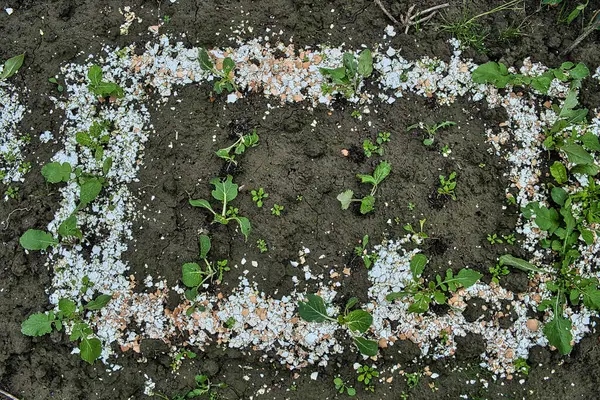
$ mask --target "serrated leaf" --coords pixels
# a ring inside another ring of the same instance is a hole
[[[358,177],[361,181],[361,183],[369,183],[373,185],[376,185],[377,183],[376,179],[373,176],[364,174],[357,174],[357,179]]]
[[[378,351],[378,343],[375,341],[366,339],[362,337],[354,337],[353,339],[356,346],[361,354],[371,357],[376,356]]]
[[[24,249],[31,250],[46,250],[50,246],[55,246],[58,244],[58,240],[56,239],[50,234],[44,231],[33,229],[29,229],[20,237],[19,242]]]
[[[495,85],[498,88],[504,88],[508,83],[510,79],[506,66],[502,63],[488,62],[477,67],[472,73],[472,78],[473,82],[478,83],[486,83]]]
[[[24,54],[23,54],[12,57],[5,62],[1,73],[0,74],[0,80],[9,78],[15,74],[22,65],[24,60]]]
[[[81,342],[79,347],[80,355],[82,359],[90,364],[93,364],[95,360],[99,358],[101,354],[102,350],[102,345],[99,339],[95,338],[88,339],[84,338]]]
[[[505,265],[509,266],[514,267],[523,271],[528,272],[544,273],[545,271],[522,259],[513,256],[508,254],[505,254],[499,258],[499,263],[501,266]]]
[[[360,210],[361,214],[366,214],[374,209],[375,200],[374,196],[368,195],[370,196],[365,196],[361,201]]]
[[[196,287],[202,283],[204,274],[200,267],[197,263],[187,263],[182,266],[182,280],[185,286],[190,287]]]
[[[226,204],[236,198],[238,193],[238,185],[232,182],[233,177],[229,174],[224,181],[218,178],[215,178],[210,181],[211,184],[215,186],[215,189],[211,192],[213,197],[218,200],[222,201]]]
[[[69,339],[72,341],[75,341],[80,339],[84,339],[86,338],[94,332],[92,330],[87,323],[75,323],[73,326]]]
[[[566,167],[560,162],[556,160],[550,168],[550,171],[552,175],[559,184],[563,184],[563,183],[567,182],[568,179]]]
[[[348,314],[345,318],[345,322],[349,329],[353,331],[357,331],[361,333],[365,333],[370,327],[373,321],[373,317],[367,312],[363,310],[354,310]]]
[[[380,183],[390,174],[391,170],[391,165],[390,163],[386,161],[382,161],[376,168],[373,174],[373,178],[375,179],[375,184],[377,185]]]
[[[75,312],[77,307],[77,305],[74,301],[70,299],[63,298],[59,300],[58,305],[59,311],[63,313],[64,316],[68,318],[72,316]]]
[[[373,60],[371,52],[369,49],[365,49],[359,54],[358,61],[358,73],[364,77],[368,77],[372,74],[373,68]]]
[[[571,320],[563,317],[560,313],[560,310],[555,309],[555,313],[553,319],[544,326],[543,331],[550,344],[558,349],[560,353],[564,355],[569,353],[572,349],[571,342],[573,338],[571,331]]]
[[[96,199],[100,193],[102,189],[102,184],[99,179],[94,177],[95,178],[88,179],[82,184],[80,186],[80,204],[82,208]]]
[[[352,203],[353,197],[354,194],[352,190],[347,190],[337,195],[337,199],[341,204],[341,208],[344,210],[348,209],[351,203]]]
[[[416,280],[420,277],[423,272],[428,261],[426,255],[419,253],[414,255],[410,261],[410,269],[414,280]]]
[[[329,319],[326,310],[325,304],[323,300],[320,296],[313,294],[306,294],[307,301],[301,302],[303,301],[298,301],[298,311],[301,318],[308,322],[323,322]]]
[[[23,321],[21,327],[21,331],[24,335],[29,336],[42,336],[48,334],[52,332],[52,324],[54,319],[51,315],[44,313],[37,313],[29,316],[27,320]]]
[[[432,299],[429,296],[422,293],[416,293],[414,297],[414,301],[410,305],[407,310],[410,313],[423,313],[429,310],[429,306]]]
[[[582,146],[575,144],[568,144],[561,147],[561,150],[565,152],[567,155],[569,162],[578,165],[593,164],[594,159]]]
[[[211,241],[208,235],[201,235],[199,236],[200,252],[200,258],[201,258],[205,259],[207,256],[211,248]]]
[[[42,174],[46,180],[46,181],[51,183],[68,182],[70,179],[71,169],[71,165],[66,162],[62,163],[56,162],[50,162],[52,163],[45,164],[42,168]]]
[[[85,307],[88,310],[99,310],[106,306],[112,299],[111,295],[102,294],[97,297],[86,304]]]

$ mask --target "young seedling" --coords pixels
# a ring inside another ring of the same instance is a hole
[[[510,234],[508,235],[502,235],[502,238],[505,240],[507,244],[512,245],[516,242],[516,238],[514,234]]]
[[[530,368],[529,364],[528,364],[526,359],[521,357],[521,358],[516,359],[513,364],[516,372],[527,376],[529,374]]]
[[[388,176],[391,171],[391,164],[386,161],[382,161],[376,168],[372,176],[370,175],[357,174],[357,178],[361,180],[361,183],[368,183],[372,185],[371,193],[361,199],[353,199],[354,193],[352,190],[347,190],[337,196],[337,198],[341,204],[341,208],[346,211],[352,202],[361,202],[360,210],[361,214],[366,214],[374,209],[375,200],[374,196],[380,183]]]
[[[391,293],[386,296],[386,300],[391,302],[397,299],[412,296],[411,304],[408,308],[408,312],[417,313],[424,313],[429,310],[430,305],[433,301],[438,304],[445,304],[449,294],[456,292],[460,287],[468,288],[474,285],[482,276],[479,272],[469,269],[463,268],[455,275],[451,269],[447,269],[445,278],[437,274],[435,282],[429,282],[426,286],[421,277],[423,272],[428,261],[425,255],[419,253],[414,255],[410,261],[410,268],[413,280],[404,291]]]
[[[56,78],[54,77],[52,77],[48,79],[48,82],[53,84],[55,85],[58,92],[61,93],[64,91],[64,86],[58,82]]]
[[[371,265],[378,259],[378,255],[376,253],[368,254],[367,247],[369,239],[369,235],[364,235],[364,236],[359,246],[356,246],[354,249],[355,255],[362,258],[366,269],[370,269]]]
[[[373,70],[373,60],[370,50],[366,49],[359,54],[358,59],[351,53],[344,53],[342,61],[343,65],[335,69],[320,68],[321,73],[329,82],[322,83],[322,90],[324,94],[330,93],[334,90],[342,94],[347,98],[354,96],[357,92],[363,80],[371,75]]]
[[[185,286],[189,288],[185,293],[185,297],[193,303],[198,295],[199,288],[208,282],[212,282],[216,277],[218,281],[222,281],[223,272],[231,270],[227,266],[227,260],[222,260],[217,263],[216,267],[208,261],[207,257],[211,247],[211,243],[210,238],[206,235],[199,235],[199,241],[200,251],[199,256],[202,266],[197,263],[185,263],[182,267],[182,280]],[[194,304],[185,312],[189,315],[195,311],[196,306]]]
[[[446,158],[450,155],[452,151],[448,145],[446,145],[442,147],[441,152],[442,156]]]
[[[253,190],[251,191],[252,199],[255,203],[258,208],[262,208],[263,204],[263,200],[269,197],[268,193],[264,192],[264,190],[261,186],[258,190]]]
[[[429,146],[433,144],[435,136],[438,130],[444,129],[457,124],[452,121],[444,121],[440,123],[435,123],[431,125],[421,122],[411,125],[407,128],[407,132],[417,129],[419,129],[425,132],[426,136],[423,141],[424,146]]]
[[[236,198],[238,194],[238,185],[232,182],[233,177],[229,174],[225,180],[217,178],[212,179],[210,182],[215,188],[211,193],[214,199],[222,202],[222,209],[221,213],[215,212],[209,202],[203,199],[189,200],[190,205],[207,209],[213,214],[214,218],[213,223],[217,222],[226,225],[231,221],[235,221],[239,224],[240,229],[246,240],[251,230],[251,225],[248,218],[238,216],[236,208],[231,207],[227,208],[228,204]]]
[[[102,69],[99,65],[94,65],[89,68],[88,74],[88,81],[89,79],[88,90],[92,93],[99,97],[111,97],[120,98],[124,96],[124,92],[122,87],[115,83],[111,82],[103,81],[103,74]]]
[[[341,314],[336,318],[330,317],[327,312],[327,308],[323,299],[319,296],[315,294],[308,294],[305,301],[298,302],[298,309],[300,317],[308,322],[315,322],[320,323],[328,321],[336,322],[341,326],[346,327],[353,339],[354,343],[360,352],[367,356],[375,356],[378,351],[378,342],[364,338],[363,334],[368,331],[373,321],[372,316],[366,311],[360,309],[348,311],[357,304],[358,299],[353,297],[347,303],[343,315]]]
[[[412,373],[406,373],[405,375],[407,379],[407,385],[409,389],[412,389],[416,387],[419,383],[422,373],[419,371]]]
[[[374,379],[379,376],[379,372],[375,368],[364,365],[365,366],[360,366],[357,370],[358,377],[357,378],[358,381],[363,383],[365,390],[369,391],[374,392]]]
[[[208,53],[204,48],[200,48],[198,52],[198,61],[202,69],[210,72],[220,80],[214,82],[213,89],[217,94],[221,94],[225,89],[229,92],[238,91],[238,87],[235,83],[235,62],[229,57],[224,58],[222,64],[222,70],[217,69],[215,65],[212,61]]]
[[[363,143],[363,148],[365,156],[369,158],[374,154],[381,156],[384,154],[383,144],[389,142],[390,138],[390,132],[380,132],[376,140],[376,145],[370,139],[366,139]]]
[[[411,211],[415,210],[416,206],[415,203],[409,202],[408,203],[407,208]]]
[[[504,276],[508,275],[511,271],[504,265],[499,264],[501,263],[497,263],[494,267],[490,267],[488,271],[492,274],[492,278],[491,281],[497,284],[499,284],[501,277]]]
[[[496,233],[492,234],[488,234],[487,236],[487,240],[491,245],[498,244],[502,244],[503,242],[503,240],[498,237]]]
[[[455,192],[456,184],[456,172],[453,171],[447,179],[446,176],[442,175],[439,176],[440,186],[437,190],[438,196],[442,195],[451,197],[455,202],[457,199]]]
[[[411,241],[416,244],[420,244],[424,241],[422,240],[429,238],[428,234],[425,233],[423,229],[426,221],[426,219],[421,219],[423,220],[419,220],[420,230],[421,231],[417,232],[415,230],[410,223],[405,224],[403,227],[404,230],[410,233],[411,233]]]
[[[82,319],[84,312],[99,310],[108,304],[113,297],[109,295],[100,295],[93,300],[89,302],[84,306],[77,306],[74,300],[66,299],[60,299],[58,305],[58,313],[52,311],[44,313],[38,313],[30,315],[27,320],[23,321],[21,328],[21,332],[27,336],[41,336],[51,333],[53,330],[60,331],[67,325],[70,329],[70,341],[80,341],[79,350],[80,357],[85,361],[91,364],[100,357],[102,350],[102,344],[100,340],[94,336],[92,329]]]
[[[15,74],[19,69],[22,65],[24,60],[24,53],[13,57],[7,60],[4,64],[2,69],[0,73],[0,81],[7,79]]]
[[[207,375],[195,375],[196,388],[188,392],[184,397],[186,399],[200,398],[201,397],[207,395],[209,399],[217,399],[218,394],[216,390],[227,388],[227,384],[221,383],[213,384],[210,380]]]
[[[271,209],[272,215],[280,216],[282,211],[284,210],[284,206],[278,205],[279,204],[274,204],[274,205]]]
[[[356,118],[360,118],[361,116],[361,115],[360,111],[356,110],[353,110],[351,114],[351,117]]]
[[[265,240],[263,239],[258,239],[257,242],[257,248],[259,249],[260,253],[264,253],[268,251],[268,248]]]
[[[335,387],[338,392],[338,393],[342,394],[346,392],[348,396],[353,397],[356,395],[356,390],[352,387],[348,386],[341,378],[337,377],[338,378],[334,378],[334,383]]]
[[[96,161],[101,161],[104,157],[104,150],[107,144],[109,143],[111,135],[109,131],[110,125],[108,121],[94,121],[87,132],[85,131],[76,132],[76,141],[79,145],[92,151],[95,157]]]
[[[238,140],[230,146],[226,148],[220,149],[216,151],[216,155],[221,158],[237,166],[236,156],[242,155],[248,147],[254,147],[258,144],[259,138],[255,128],[250,134],[240,136]]]
[[[183,349],[176,353],[170,365],[172,369],[173,372],[177,371],[178,369],[181,365],[183,359],[185,358],[189,359],[193,359],[197,357],[197,354],[191,351],[186,349]]]

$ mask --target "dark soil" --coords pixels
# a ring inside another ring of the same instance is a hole
[[[430,237],[424,248],[431,262],[425,273],[428,278],[447,269],[469,266],[490,277],[488,270],[506,247],[487,243],[488,233],[507,234],[515,230],[516,208],[503,209],[507,181],[502,177],[506,167],[496,156],[490,156],[483,132],[506,119],[501,111],[460,100],[448,108],[419,97],[402,98],[392,105],[377,104],[361,121],[349,116],[354,109],[347,105],[310,110],[303,104],[272,109],[265,120],[266,100],[258,94],[223,108],[223,98],[208,102],[209,87],[187,87],[161,108],[151,110],[156,133],[150,137],[136,188],[140,205],[148,205],[147,218],[136,221],[134,240],[126,257],[139,281],[149,274],[166,278],[171,286],[179,281],[181,263],[193,260],[198,254],[197,233],[210,226],[214,259],[257,260],[260,265],[248,275],[266,293],[279,298],[293,289],[292,276],[300,273],[290,265],[304,246],[310,249],[309,263],[323,266],[323,272],[351,265],[353,272],[340,289],[341,300],[353,296],[366,300],[367,272],[353,255],[353,248],[366,233],[373,243],[403,234],[402,224],[409,223],[416,228],[425,217],[424,230]],[[128,353],[118,356],[122,371],[109,372],[100,364],[89,366],[73,355],[67,338],[61,334],[31,339],[20,334],[20,323],[31,313],[48,309],[46,288],[52,278],[39,253],[25,255],[17,239],[28,228],[45,226],[52,218],[59,199],[56,189],[44,183],[39,171],[57,149],[34,140],[26,150],[33,167],[16,200],[0,203],[0,304],[0,388],[24,399],[143,399],[144,373],[153,378],[159,391],[171,396],[194,387],[194,374],[207,373],[213,382],[225,382],[231,387],[218,392],[225,398],[251,398],[262,388],[270,399],[321,399],[337,397],[332,381],[336,375],[356,384],[360,399],[398,398],[404,390],[414,399],[446,398],[495,399],[595,398],[600,380],[598,335],[590,334],[565,358],[545,348],[532,349],[530,375],[495,381],[478,363],[485,344],[479,336],[460,339],[456,360],[418,360],[419,348],[407,341],[382,350],[379,368],[400,364],[409,373],[428,367],[441,375],[434,380],[424,376],[413,390],[397,374],[391,383],[377,384],[374,394],[361,389],[351,365],[361,358],[352,351],[331,360],[328,368],[310,368],[296,373],[252,351],[210,348],[172,374],[166,344],[149,340],[142,343],[144,356]],[[162,29],[192,45],[229,46],[230,28],[243,20],[259,35],[267,28],[283,30],[282,41],[292,37],[298,47],[322,43],[371,46],[382,41],[383,30],[390,22],[371,0],[319,2],[305,0],[225,1],[127,1],[144,23],[133,23],[127,36],[118,35],[123,18],[118,9],[126,4],[119,1],[61,0],[57,1],[3,0],[0,8],[13,7],[13,16],[0,11],[1,59],[26,52],[25,65],[13,79],[23,90],[22,100],[32,112],[23,119],[22,130],[35,136],[47,129],[57,134],[63,115],[53,110],[48,95],[59,95],[46,79],[58,73],[60,65],[100,53],[102,45],[144,44],[153,39],[146,29],[169,14],[170,22]],[[582,26],[557,23],[559,8],[538,10],[538,1],[526,1],[526,13],[495,14],[480,20],[488,28],[487,53],[465,52],[479,62],[498,60],[518,66],[526,56],[553,67],[568,59],[595,67],[600,63],[599,32],[594,32],[568,56],[558,54],[576,39]],[[188,206],[188,198],[209,198],[209,179],[223,173],[223,163],[214,156],[214,151],[231,143],[231,133],[255,129],[260,134],[260,146],[248,150],[233,173],[234,181],[245,186],[235,205],[252,220],[254,231],[248,243],[230,226],[211,225],[208,213]],[[362,140],[375,138],[379,131],[393,132],[383,158],[393,164],[393,172],[378,191],[376,212],[362,217],[357,210],[341,211],[335,196],[347,188],[364,193],[354,175],[371,172],[380,159],[361,156]],[[449,58],[448,36],[432,23],[393,38],[392,45],[410,59],[425,55]],[[458,126],[440,132],[431,148],[424,147],[420,134],[405,134],[405,127],[419,121],[436,122],[454,120]],[[457,201],[440,198],[435,191],[439,174],[446,175],[458,172]],[[515,271],[501,281],[510,290],[525,290],[527,283],[525,275]],[[598,85],[587,81],[582,99],[587,106],[600,104]],[[271,195],[262,209],[255,208],[248,191],[262,186]],[[228,294],[244,268],[232,268],[218,290]],[[499,31],[521,24],[522,35],[506,43],[498,40]],[[472,14],[492,9],[499,1],[470,1]],[[408,8],[407,2],[383,1],[396,16]],[[270,251],[261,255],[255,245],[258,238],[265,239]],[[472,320],[482,315],[481,303],[466,311]],[[285,206],[281,217],[270,215],[273,202]],[[450,158],[442,158],[438,150],[446,144],[453,148]],[[449,15],[463,11],[458,0]],[[599,1],[591,1],[588,10],[600,9]],[[437,3],[429,0],[418,4],[423,8]],[[309,379],[313,371],[320,372],[317,381]],[[480,377],[490,381],[486,389],[479,381]],[[341,149],[350,149],[350,157],[342,156]]]

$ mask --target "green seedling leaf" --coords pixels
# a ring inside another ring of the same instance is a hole
[[[414,280],[416,280],[420,277],[423,272],[428,261],[426,256],[423,254],[419,253],[414,255],[410,261],[410,269]]]
[[[559,187],[554,187],[551,192],[551,197],[555,203],[556,203],[561,206],[563,206],[568,197],[568,194],[563,188]]]
[[[91,202],[95,200],[98,196],[102,189],[102,184],[99,179],[94,177],[95,178],[88,179],[82,184],[80,186],[80,203],[81,207],[84,207]]]
[[[354,310],[345,317],[345,321],[349,329],[353,331],[357,331],[361,333],[365,333],[370,327],[373,321],[373,317],[367,312],[363,310]]]
[[[198,59],[200,66],[203,70],[210,71],[212,71],[213,67],[213,64],[209,56],[207,51],[203,48],[199,48],[198,53]]]
[[[579,230],[582,238],[585,242],[588,245],[592,245],[594,242],[594,233],[591,231],[580,227]]]
[[[62,163],[56,162],[52,162],[45,165],[42,169],[42,174],[46,180],[46,181],[51,183],[68,182],[70,179],[71,169],[71,165],[66,162]]]
[[[587,133],[578,138],[583,144],[586,148],[592,151],[600,151],[600,143],[598,138],[599,137],[594,134],[590,132]]]
[[[192,200],[190,199],[188,203],[194,207],[201,207],[209,210],[214,213],[214,212],[210,204],[207,200],[201,199]]]
[[[223,70],[226,75],[227,75],[232,71],[235,69],[235,63],[230,57],[226,57],[223,61]]]
[[[45,313],[37,313],[29,316],[27,320],[23,321],[21,328],[22,333],[27,336],[42,336],[48,334],[52,332],[52,324],[54,320],[53,316]]]
[[[358,298],[354,297],[353,297],[349,299],[345,307],[346,310],[348,310],[350,309],[358,303]]]
[[[88,310],[99,310],[106,306],[112,299],[111,295],[102,294],[97,297],[86,304],[85,308]]]
[[[462,268],[459,272],[454,279],[460,283],[463,287],[468,288],[474,285],[483,275],[476,271],[470,269]]]
[[[85,339],[94,332],[92,330],[87,323],[75,323],[73,326],[70,337],[68,338],[72,341],[81,340]]]
[[[600,310],[600,291],[593,287],[588,287],[582,292],[584,305],[589,308],[596,310]]]
[[[573,167],[570,171],[574,174],[582,174],[586,175],[593,176],[597,175],[600,171],[600,168],[593,164],[588,164],[584,165],[577,165]]]
[[[390,174],[391,170],[391,165],[390,163],[386,161],[382,161],[376,168],[373,174],[373,178],[375,179],[375,185],[378,185],[380,183]]]
[[[560,311],[555,308],[555,313],[552,320],[544,326],[543,331],[550,344],[558,349],[560,353],[564,355],[569,353],[572,349],[571,342],[573,338],[571,331],[571,320],[563,317]]]
[[[552,233],[560,226],[558,213],[555,209],[542,206],[538,206],[537,210],[535,212],[536,216],[535,221],[539,228],[545,231]]]
[[[356,76],[357,72],[357,63],[353,54],[347,52],[343,54],[342,62],[346,70],[346,74],[348,77],[352,77]]]
[[[364,77],[368,77],[372,74],[373,68],[373,60],[371,52],[369,49],[365,49],[359,54],[358,63],[358,73]]]
[[[585,64],[581,63],[578,63],[573,69],[569,70],[569,76],[574,79],[583,79],[588,76],[589,76],[590,72],[588,68]]]
[[[184,284],[188,287],[195,287],[199,286],[202,282],[204,273],[200,267],[197,263],[187,263],[182,266],[182,280]]]
[[[251,225],[249,219],[245,217],[235,217],[234,219],[239,223],[240,229],[246,240],[248,239],[248,236],[251,230]]]
[[[424,313],[429,310],[429,306],[432,300],[429,296],[423,293],[419,292],[415,294],[413,303],[411,303],[407,310],[410,313]]]
[[[556,160],[550,168],[550,171],[555,180],[560,184],[566,183],[568,179],[566,167],[560,162]]]
[[[566,153],[569,161],[577,165],[593,164],[594,159],[581,145],[573,144],[568,144],[561,147],[561,150]]]
[[[386,296],[386,300],[389,302],[392,302],[398,299],[408,296],[410,294],[407,292],[395,292],[391,293]]]
[[[357,176],[360,180],[361,178],[361,183],[368,183],[375,186],[377,183],[376,179],[373,176],[364,174],[357,174]]]
[[[59,226],[58,231],[59,235],[65,238],[69,238],[74,237],[82,239],[82,234],[81,230],[77,226],[77,218],[75,214],[72,215],[62,222]]]
[[[23,54],[12,57],[5,62],[1,73],[0,74],[0,80],[6,79],[14,75],[22,65],[24,60],[24,54]]]
[[[101,67],[97,65],[92,65],[94,66],[91,66],[88,72],[88,80],[89,78],[91,85],[95,85],[99,84],[102,80],[103,74],[102,69]]]
[[[233,179],[231,175],[228,175],[225,181],[223,181],[219,178],[215,178],[210,181],[211,184],[215,186],[215,188],[212,192],[212,196],[216,199],[224,202],[225,204],[233,200],[237,197],[238,191],[238,185],[233,183],[232,180]]]
[[[354,194],[352,190],[346,190],[338,195],[336,199],[340,201],[342,210],[344,210],[348,209],[353,200],[353,196]]]
[[[362,337],[354,337],[353,339],[356,346],[361,354],[371,357],[377,355],[378,349],[378,343],[375,341],[366,339]]]
[[[325,304],[323,300],[320,296],[313,294],[306,294],[307,301],[303,302],[302,301],[298,302],[298,308],[299,314],[301,318],[308,322],[323,322],[329,319],[326,310]]]
[[[34,229],[30,229],[21,236],[19,241],[22,247],[28,250],[46,250],[50,246],[55,246],[58,244],[58,240],[56,239],[50,234],[44,231]]]
[[[64,298],[59,300],[58,305],[59,310],[65,317],[70,318],[76,311],[77,305],[73,300]]]
[[[361,198],[361,203],[360,210],[361,214],[366,214],[374,209],[375,199],[375,197],[371,195],[367,196],[365,196],[362,200]]]
[[[200,251],[200,258],[205,259],[206,259],[207,256],[211,248],[211,243],[210,238],[206,235],[200,235],[199,237]]]
[[[93,364],[95,360],[99,358],[101,354],[102,350],[102,344],[98,338],[90,338],[92,339],[83,338],[81,342],[79,347],[80,355],[82,359],[90,364]]]
[[[507,67],[503,63],[489,62],[478,66],[472,73],[472,79],[475,83],[488,84],[492,84],[499,88],[503,88],[507,85],[510,80],[510,78]]]
[[[106,175],[107,175],[111,168],[112,168],[113,162],[112,158],[110,157],[109,157],[105,159],[103,163],[103,174]]]
[[[545,271],[522,259],[513,256],[508,254],[499,257],[499,263],[502,267],[502,265],[507,265],[519,269],[523,271],[528,272],[544,273]]]
[[[89,133],[87,132],[81,131],[76,133],[76,142],[80,145],[86,147],[91,147],[93,146],[93,142],[91,137]]]

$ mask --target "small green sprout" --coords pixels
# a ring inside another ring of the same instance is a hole
[[[513,246],[516,241],[516,239],[515,234],[510,234],[508,235],[502,235],[502,237],[506,242],[508,244]]]
[[[54,77],[52,77],[48,79],[48,82],[53,84],[55,85],[58,92],[61,93],[64,91],[64,86],[58,82],[56,78]]]
[[[368,234],[364,236],[359,246],[356,246],[354,249],[355,255],[362,258],[366,269],[370,269],[371,265],[378,259],[377,253],[368,254],[368,252],[366,248],[368,244],[369,238]]]
[[[208,398],[212,400],[219,398],[216,396],[219,396],[217,390],[227,388],[227,384],[221,383],[213,384],[210,380],[207,375],[195,375],[196,388],[188,392],[182,399],[186,399],[199,398],[208,394]]]
[[[263,200],[269,197],[269,194],[264,192],[264,190],[261,186],[258,190],[251,190],[252,199],[256,204],[257,208],[262,208],[263,204]]]
[[[271,209],[272,215],[280,216],[282,211],[284,210],[284,206],[278,205],[279,204],[274,204],[274,205]]]
[[[268,248],[265,240],[263,239],[258,239],[257,242],[257,248],[259,249],[260,253],[264,253],[268,251]]]
[[[510,271],[506,265],[502,265],[498,262],[494,267],[490,267],[488,271],[492,274],[492,278],[491,280],[497,284],[499,284],[501,277],[507,275],[511,272]]]
[[[391,171],[391,164],[386,161],[382,161],[376,168],[372,176],[370,175],[357,174],[357,178],[361,179],[361,183],[368,183],[372,185],[371,193],[361,199],[353,199],[354,193],[352,190],[347,190],[339,194],[337,197],[341,204],[341,208],[344,210],[348,209],[352,202],[361,202],[360,210],[361,214],[366,214],[374,209],[375,200],[374,196],[380,183],[388,176]]]
[[[163,17],[163,21],[166,25],[167,24],[171,21],[171,17],[168,15],[164,15]]]
[[[101,67],[97,65],[90,66],[88,73],[88,78],[89,82],[88,87],[89,91],[94,94],[98,97],[113,97],[120,98],[124,96],[124,92],[122,87],[115,83],[111,82],[103,81],[103,72]]]
[[[356,118],[360,118],[361,116],[361,115],[360,111],[356,110],[353,110],[351,114],[351,117]]]
[[[516,372],[521,373],[524,375],[528,375],[531,368],[526,359],[521,357],[521,358],[516,359],[513,364]]]
[[[441,150],[441,152],[442,156],[446,158],[450,155],[452,151],[449,146],[450,145],[444,145]]]
[[[197,355],[195,352],[185,349],[183,349],[176,353],[170,365],[172,369],[173,372],[177,371],[181,364],[183,359],[185,358],[189,359],[193,359],[197,357]]]
[[[360,366],[357,370],[358,377],[357,380],[365,385],[365,390],[369,391],[374,392],[374,378],[378,377],[379,373],[374,367],[364,366]]]
[[[411,241],[416,244],[421,244],[423,241],[423,239],[427,239],[430,237],[423,230],[426,220],[425,218],[421,220],[419,220],[420,230],[421,231],[417,232],[415,230],[410,223],[405,224],[403,227],[404,230],[410,233],[411,233]]]
[[[410,211],[413,211],[416,207],[415,203],[409,202],[407,206]]]
[[[7,198],[16,199],[18,195],[19,191],[19,188],[15,186],[8,186],[4,194]]]
[[[406,373],[405,375],[407,379],[407,385],[409,389],[412,389],[416,387],[419,383],[421,377],[421,373],[422,372],[419,371],[412,373]]]
[[[225,321],[225,325],[228,329],[232,329],[235,326],[236,320],[233,316],[231,317],[230,317]]]
[[[238,87],[235,83],[235,62],[229,57],[223,58],[222,70],[218,70],[212,61],[207,51],[203,48],[199,48],[198,53],[198,59],[201,69],[208,71],[220,79],[213,84],[213,89],[217,94],[221,94],[225,89],[229,92],[238,91]]]
[[[203,199],[190,199],[189,201],[190,205],[207,209],[213,214],[214,218],[213,223],[217,222],[226,225],[231,221],[235,221],[239,224],[240,229],[246,240],[251,230],[251,224],[247,217],[241,217],[237,215],[237,209],[231,207],[227,208],[229,202],[234,200],[238,194],[238,185],[232,182],[233,177],[229,174],[225,180],[217,178],[212,179],[210,182],[215,188],[212,192],[213,198],[222,202],[222,211],[220,214],[214,211],[212,207],[208,201]]]
[[[488,234],[487,236],[487,240],[491,245],[498,244],[502,244],[503,242],[503,240],[499,238],[497,234],[495,233],[493,234]]]
[[[447,179],[445,175],[439,175],[440,187],[437,189],[438,195],[443,195],[448,196],[452,198],[455,202],[457,199],[455,192],[456,184],[456,172],[453,171]]]
[[[376,145],[370,139],[366,139],[363,143],[363,148],[365,156],[369,158],[374,154],[381,156],[384,154],[383,144],[389,142],[391,133],[387,132],[380,132],[376,140]]]
[[[338,393],[342,394],[346,392],[348,396],[353,397],[356,395],[356,390],[352,387],[348,386],[341,378],[337,377],[338,378],[334,378],[334,383],[335,387],[338,392]]]
[[[247,148],[257,146],[259,139],[256,128],[249,134],[240,136],[238,140],[230,146],[216,151],[216,155],[221,158],[235,165],[237,165],[236,157],[244,153]]]
[[[433,145],[435,136],[438,130],[450,127],[456,125],[456,123],[452,121],[444,121],[440,123],[435,123],[431,125],[421,122],[411,125],[407,128],[407,132],[417,129],[419,129],[425,132],[426,136],[422,143],[426,146]]]
[[[347,98],[354,96],[357,92],[363,80],[371,75],[373,70],[373,61],[370,49],[364,49],[359,55],[357,60],[353,53],[344,53],[342,60],[342,66],[333,69],[323,68],[319,69],[324,78],[322,86],[322,90],[325,95],[331,93],[335,90],[342,94]]]

